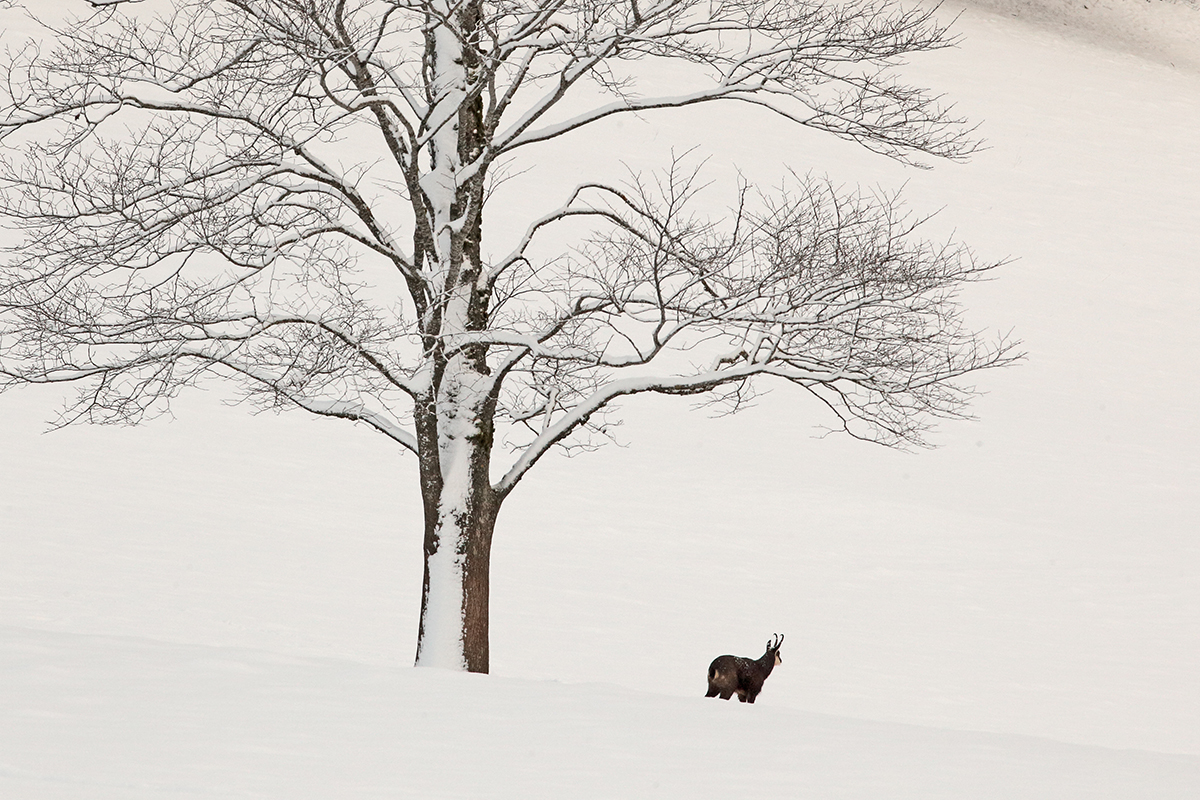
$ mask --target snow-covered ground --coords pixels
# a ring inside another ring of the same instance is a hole
[[[980,327],[1015,327],[1030,354],[1022,367],[981,377],[980,421],[944,427],[939,450],[912,455],[812,434],[818,410],[781,391],[740,416],[713,420],[669,400],[629,402],[624,447],[546,463],[532,473],[501,516],[494,556],[492,677],[412,669],[420,585],[419,514],[412,464],[367,431],[290,416],[250,417],[202,393],[182,399],[175,418],[134,429],[79,428],[41,436],[48,397],[33,391],[0,397],[0,798],[315,797],[711,797],[759,793],[820,798],[1192,798],[1200,796],[1200,446],[1200,313],[1200,70],[1109,38],[1105,43],[969,8],[960,20],[963,47],[917,60],[906,74],[955,98],[991,146],[968,164],[917,172],[847,146],[754,119],[755,137],[698,111],[612,129],[649,163],[671,147],[698,145],[770,184],[781,161],[846,182],[904,188],[909,202],[990,258],[1016,257],[995,282],[971,289],[967,303]],[[771,632],[787,633],[783,660],[754,707],[703,699],[705,666],[718,653],[758,654]],[[1145,24],[1188,53],[1188,39],[1148,11]],[[565,147],[577,167],[604,148]]]
[[[846,719],[760,702],[752,706],[642,692],[610,684],[579,685],[371,665],[349,660],[290,657],[271,652],[0,628],[5,647],[0,656],[6,725],[0,727],[0,793],[7,798],[137,800],[167,798],[720,798],[748,796],[917,800],[1065,800],[1072,798],[1192,800],[1200,777],[1196,757],[1080,746],[1018,735],[987,734]]]
[[[951,0],[944,5],[948,10],[966,7],[985,10],[1053,31],[1067,37],[1088,42],[1110,50],[1131,53],[1160,63],[1192,70],[1200,69],[1200,0]]]

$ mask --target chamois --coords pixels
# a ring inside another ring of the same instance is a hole
[[[722,655],[712,661],[708,670],[708,691],[705,697],[715,697],[719,695],[721,699],[729,700],[735,692],[740,702],[754,703],[773,667],[783,662],[779,653],[784,637],[779,634],[774,634],[772,639],[768,641],[764,655],[756,660],[748,658],[729,655]]]

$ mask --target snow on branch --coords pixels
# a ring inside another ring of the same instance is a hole
[[[971,131],[935,93],[899,81],[893,72],[908,56],[953,45],[929,9],[906,10],[890,0],[185,0],[140,4],[127,0],[45,28],[38,37],[0,30],[0,218],[20,239],[0,253],[0,390],[22,383],[72,383],[80,391],[59,422],[134,423],[167,407],[180,390],[220,379],[259,408],[293,410],[364,423],[417,456],[424,513],[425,577],[418,661],[487,671],[487,558],[499,504],[551,448],[586,448],[605,440],[619,398],[648,393],[686,396],[735,412],[761,387],[789,384],[831,428],[889,446],[923,445],[934,420],[964,416],[971,374],[1015,361],[1015,342],[968,328],[957,295],[963,285],[986,278],[994,267],[958,244],[929,242],[895,196],[840,191],[827,182],[793,176],[775,193],[739,185],[725,214],[701,213],[704,182],[685,157],[619,184],[586,176],[558,207],[525,197],[507,212],[543,207],[508,253],[493,259],[484,209],[505,166],[554,149],[538,147],[621,114],[661,115],[700,105],[759,111],[908,162],[970,155]],[[752,114],[710,116],[753,135]]]
[[[986,278],[998,263],[979,263],[964,245],[931,242],[920,237],[921,220],[906,214],[897,196],[840,192],[826,181],[793,176],[779,193],[743,199],[723,227],[686,211],[696,189],[695,173],[678,166],[661,181],[630,189],[631,207],[661,211],[655,227],[631,216],[557,272],[553,283],[573,289],[560,295],[558,314],[512,314],[511,329],[529,326],[525,334],[497,330],[479,335],[508,350],[511,415],[532,431],[497,490],[508,491],[551,447],[573,435],[615,399],[637,393],[700,395],[737,411],[752,380],[779,379],[800,387],[833,412],[840,429],[858,438],[893,446],[925,445],[929,419],[961,417],[972,390],[957,380],[975,371],[1008,365],[1021,356],[1006,336],[993,340],[965,326],[956,296],[961,286]],[[524,280],[550,281],[532,269]]]
[[[607,14],[585,17],[580,9],[565,5],[543,23],[536,37],[497,34],[493,51],[496,83],[508,80],[489,116],[494,133],[490,156],[570,133],[614,114],[654,112],[704,103],[734,100],[755,105],[800,125],[834,133],[890,156],[915,163],[915,153],[963,159],[976,148],[966,124],[927,91],[905,85],[892,76],[892,68],[910,54],[952,46],[955,40],[928,10],[905,10],[890,2],[855,2],[837,5],[799,0],[765,3],[728,2],[704,3],[683,1],[643,5],[612,2],[598,4]],[[644,94],[638,91],[643,61],[675,62],[688,67],[675,70],[678,92]],[[616,99],[558,118],[553,112],[574,86],[590,80]],[[503,67],[512,52],[527,51],[520,68],[508,73]],[[524,110],[505,126],[499,122],[515,99]]]
[[[892,70],[908,56],[954,44],[932,13],[869,0],[830,5],[816,0],[539,0],[523,3],[435,0],[296,3],[289,0],[182,0],[160,16],[125,3],[77,23],[47,27],[53,45],[26,41],[0,67],[0,212],[25,235],[6,255],[0,287],[0,357],[12,379],[100,381],[89,402],[100,417],[119,419],[201,377],[184,362],[219,367],[259,400],[364,422],[435,460],[439,439],[461,430],[511,446],[517,459],[500,486],[507,492],[549,448],[587,441],[615,399],[642,392],[692,395],[737,409],[763,380],[790,382],[818,398],[850,434],[894,445],[924,443],[925,419],[959,415],[970,392],[955,381],[973,371],[1012,362],[1013,343],[985,338],[964,326],[955,292],[993,269],[959,245],[929,243],[895,197],[841,193],[825,182],[797,178],[775,195],[741,187],[725,220],[697,214],[698,172],[677,160],[660,176],[634,176],[627,185],[584,180],[561,205],[533,219],[510,252],[489,260],[482,218],[497,159],[537,153],[537,146],[625,112],[652,115],[694,105],[737,102],[848,139],[895,158],[964,157],[975,147],[968,129],[934,93],[899,82]],[[552,229],[577,237],[558,257],[536,256]],[[407,414],[420,421],[421,444],[392,423]]]

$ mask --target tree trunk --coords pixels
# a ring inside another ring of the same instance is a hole
[[[431,394],[418,403],[416,415],[425,517],[424,580],[416,664],[485,673],[489,670],[488,618],[490,551],[500,500],[490,484],[490,458],[493,441],[496,388],[487,363],[487,346],[476,344],[454,345],[455,336],[488,329],[489,289],[480,283],[481,208],[487,164],[476,164],[486,142],[481,94],[469,95],[479,73],[481,59],[477,44],[481,5],[479,0],[435,0],[426,33],[427,92],[437,107],[453,109],[453,117],[430,133],[430,166],[427,174],[412,188],[424,198],[431,226],[417,237],[416,248],[438,288],[421,320],[432,379]],[[460,174],[465,164],[472,164],[473,173],[464,179]]]
[[[444,497],[433,520],[426,520],[423,593],[416,664],[481,673],[489,672],[489,613],[490,551],[498,504],[490,497],[472,493],[465,497]],[[464,500],[467,508],[460,512],[457,508]]]
[[[416,665],[484,673],[489,671],[489,591],[490,553],[494,527],[501,500],[490,484],[490,458],[493,436],[495,401],[485,366],[460,353],[450,359],[442,373],[436,402],[424,404],[418,418],[425,516],[424,573],[421,616]]]

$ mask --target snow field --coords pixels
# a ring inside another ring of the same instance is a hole
[[[9,724],[0,729],[0,786],[9,798],[110,800],[247,797],[316,798],[605,798],[660,797],[715,798],[765,793],[784,797],[957,799],[1192,798],[1200,775],[1200,758],[1069,745],[1021,736],[972,733],[848,719],[783,708],[670,697],[601,684],[573,685],[288,656],[254,650],[176,645],[129,638],[61,634],[3,627],[0,694]]]
[[[905,75],[949,94],[990,144],[968,164],[916,171],[754,118],[755,136],[692,112],[609,131],[630,140],[634,167],[697,143],[770,185],[781,160],[849,184],[900,186],[916,212],[946,208],[929,226],[967,241],[986,259],[1020,258],[965,297],[979,327],[1015,327],[1031,357],[1019,368],[980,378],[979,422],[944,426],[940,450],[909,456],[834,438],[812,439],[816,410],[781,391],[734,419],[708,420],[677,402],[630,401],[620,448],[540,465],[501,513],[493,559],[492,677],[411,669],[420,591],[420,518],[412,464],[369,432],[287,416],[251,418],[202,394],[181,399],[177,417],[132,430],[80,429],[39,436],[47,399],[30,391],[0,398],[0,776],[0,798],[302,797],[713,797],[757,793],[816,798],[1190,798],[1200,795],[1200,489],[1197,356],[1200,352],[1200,158],[1200,75],[971,11],[962,18],[963,47],[916,61]],[[787,633],[783,659],[753,708],[702,699],[706,663],[721,652],[757,657],[771,632]],[[606,164],[606,150],[569,144],[567,170]]]

